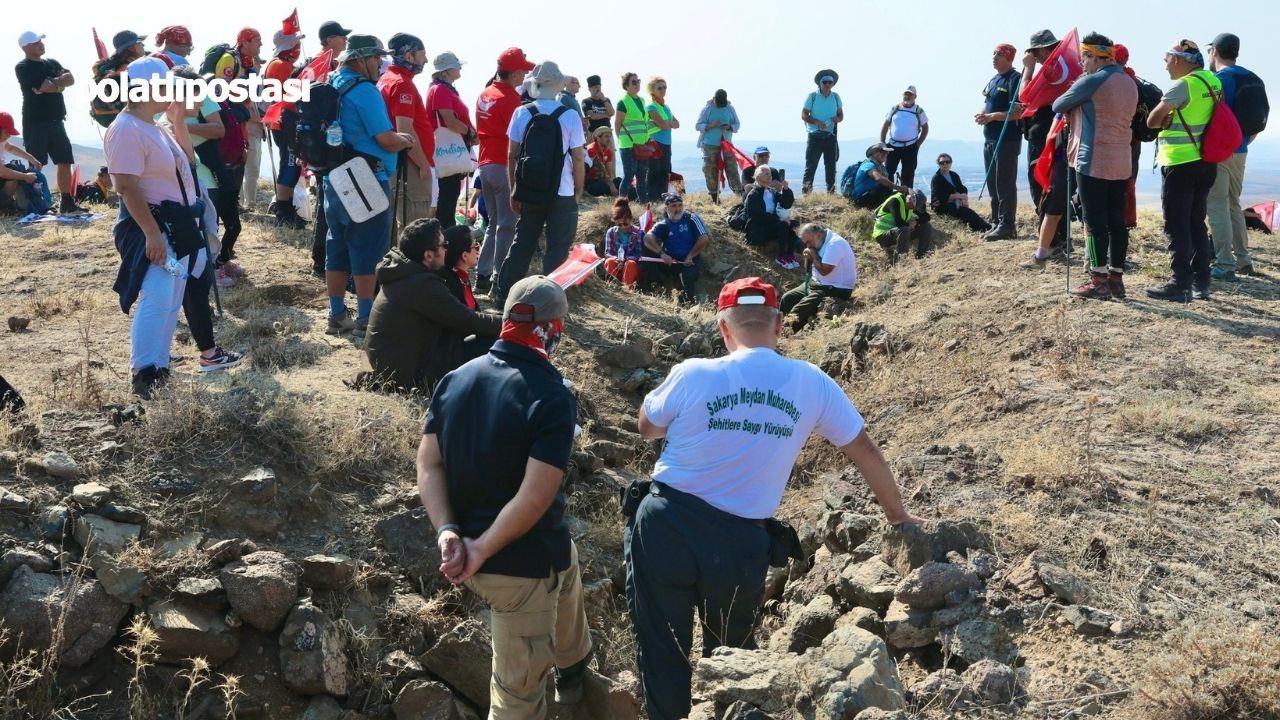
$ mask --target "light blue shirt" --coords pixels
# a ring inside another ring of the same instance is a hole
[[[333,76],[332,85],[340,92],[351,82],[360,82],[342,97],[339,119],[344,141],[361,154],[382,160],[384,171],[376,174],[379,180],[386,180],[396,172],[398,153],[384,151],[374,138],[382,133],[394,130],[383,98],[375,84],[349,68],[343,67]]]
[[[823,97],[820,91],[814,91],[808,96],[804,106],[809,112],[811,117],[826,124],[825,132],[832,132],[832,121],[843,107],[838,93],[832,91],[827,97]],[[812,133],[820,131],[817,125],[806,122],[807,132]]]

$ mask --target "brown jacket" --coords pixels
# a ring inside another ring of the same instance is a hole
[[[462,364],[464,358],[462,342],[467,335],[498,336],[501,329],[501,317],[472,311],[454,296],[440,275],[418,262],[412,262],[394,247],[377,265],[376,277],[381,289],[372,308],[365,345],[366,354],[376,379],[403,390],[429,393],[444,375]]]

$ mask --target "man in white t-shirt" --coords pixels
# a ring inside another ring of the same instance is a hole
[[[522,106],[513,115],[508,130],[509,144],[507,178],[512,191],[512,207],[519,216],[516,225],[516,237],[499,271],[494,295],[497,303],[504,302],[509,289],[526,274],[540,237],[545,229],[546,243],[542,272],[548,275],[567,259],[577,226],[579,203],[583,193],[585,173],[585,142],[581,116],[570,111],[556,98],[565,87],[566,79],[555,62],[545,61],[530,74],[533,102]],[[540,114],[558,115],[564,159],[556,195],[539,196],[520,183],[518,169],[522,154],[522,143],[533,119],[532,107]]]
[[[771,541],[765,522],[777,511],[796,458],[812,432],[817,432],[837,446],[856,464],[892,524],[924,522],[906,512],[890,468],[865,430],[863,418],[837,384],[813,364],[783,357],[775,350],[783,324],[774,287],[755,276],[726,284],[718,297],[718,325],[730,354],[721,358],[688,360],[674,367],[664,382],[644,399],[638,422],[640,434],[647,439],[667,438],[652,475],[653,483],[629,521],[624,534],[628,604],[638,640],[638,661],[650,720],[685,718],[690,710],[692,621],[695,606],[702,624],[703,658],[719,645],[750,648],[770,559]]]
[[[901,103],[894,105],[886,116],[880,135],[881,142],[887,144],[891,149],[886,162],[886,169],[892,179],[900,162],[902,166],[901,184],[908,187],[913,187],[919,149],[923,144],[928,134],[928,118],[923,109],[916,102],[916,87],[910,84],[903,92]]]
[[[856,257],[848,241],[833,231],[813,223],[803,225],[800,231],[801,240],[804,244],[803,259],[810,272],[802,284],[786,292],[780,299],[780,309],[783,314],[792,314],[791,329],[798,332],[817,314],[824,298],[849,299],[857,281]]]

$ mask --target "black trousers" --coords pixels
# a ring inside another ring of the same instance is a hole
[[[970,207],[960,206],[953,203],[946,203],[938,208],[938,213],[942,215],[956,218],[967,224],[970,229],[976,232],[984,232],[991,229],[991,225]]]
[[[1184,290],[1194,287],[1208,288],[1210,282],[1210,274],[1214,253],[1206,223],[1207,198],[1216,178],[1217,166],[1202,160],[1162,168],[1163,181],[1161,195],[1165,232],[1169,240],[1169,248],[1172,254],[1171,266],[1174,283]]]
[[[886,160],[886,169],[888,176],[892,179],[901,162],[901,184],[908,187],[914,187],[914,177],[918,160],[919,141],[900,147],[893,146]]]
[[[932,226],[927,222],[919,221],[913,231],[909,226],[896,227],[875,240],[886,251],[891,264],[896,263],[898,257],[909,251],[913,240],[917,243],[916,258],[922,258],[931,249],[932,241]]]
[[[677,280],[681,290],[681,300],[691,303],[696,299],[695,293],[697,281],[700,275],[700,265],[696,263],[687,266],[678,261],[669,266],[662,263],[650,262],[640,262],[641,278],[639,282],[641,289],[648,291],[653,289],[657,284],[665,284],[671,278]]]
[[[1086,242],[1091,268],[1096,272],[1110,272],[1123,273],[1129,242],[1129,233],[1125,218],[1126,196],[1128,180],[1102,180],[1076,172],[1083,208],[1083,217],[1087,232]]]
[[[245,169],[242,165],[237,168],[229,168],[227,173],[232,180],[222,184],[228,186],[209,190],[209,194],[223,228],[221,236],[221,248],[216,265],[223,265],[234,257],[234,246],[242,229],[239,206],[241,190]]]
[[[997,152],[995,141],[987,141],[984,148],[984,161],[989,169],[985,182],[991,198],[991,221],[999,231],[1013,233],[1016,228],[1018,158],[1021,151],[1022,137],[1015,132],[1011,131],[1005,133]]]
[[[780,298],[780,310],[785,314],[794,314],[792,325],[793,330],[799,330],[809,323],[816,315],[821,306],[823,299],[830,297],[847,301],[851,296],[852,290],[822,285],[810,280],[807,290],[803,284],[789,290]]]
[[[894,190],[877,184],[875,187],[855,197],[853,201],[855,206],[875,211],[886,200],[893,194]]]
[[[193,340],[201,353],[215,347],[213,325],[213,314],[209,299],[215,276],[215,267],[213,262],[206,262],[202,275],[189,277],[184,289],[183,302],[184,315]]]
[[[811,186],[815,177],[819,158],[823,159],[826,183],[829,192],[835,188],[836,178],[836,164],[839,156],[838,137],[833,133],[822,132],[808,134],[805,157],[805,169],[803,177],[804,186]]]
[[[325,273],[326,257],[326,246],[328,229],[324,206],[325,206],[323,187],[317,183],[316,206],[313,214],[314,222],[314,230],[312,252],[313,270],[320,273]],[[315,180],[322,182],[319,178]]]
[[[686,717],[690,711],[692,670],[689,660],[695,607],[701,624],[703,658],[718,646],[755,649],[754,634],[769,564],[770,539],[762,521],[741,518],[717,509],[698,498],[655,482],[651,494],[643,498],[624,532],[624,554],[626,562],[626,596],[638,643],[638,663],[650,720],[675,720]]]
[[[456,211],[457,201],[461,193],[462,183],[467,177],[464,173],[438,178],[438,194],[436,216],[443,230],[456,225]]]
[[[650,160],[647,180],[649,185],[648,196],[649,200],[660,200],[668,188],[670,175],[672,171],[671,145],[666,145],[659,142],[658,144],[661,149],[661,157]]]

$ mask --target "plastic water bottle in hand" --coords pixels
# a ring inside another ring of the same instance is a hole
[[[343,133],[339,122],[335,121],[326,129],[326,142],[328,146],[333,147],[341,146],[343,141]]]

